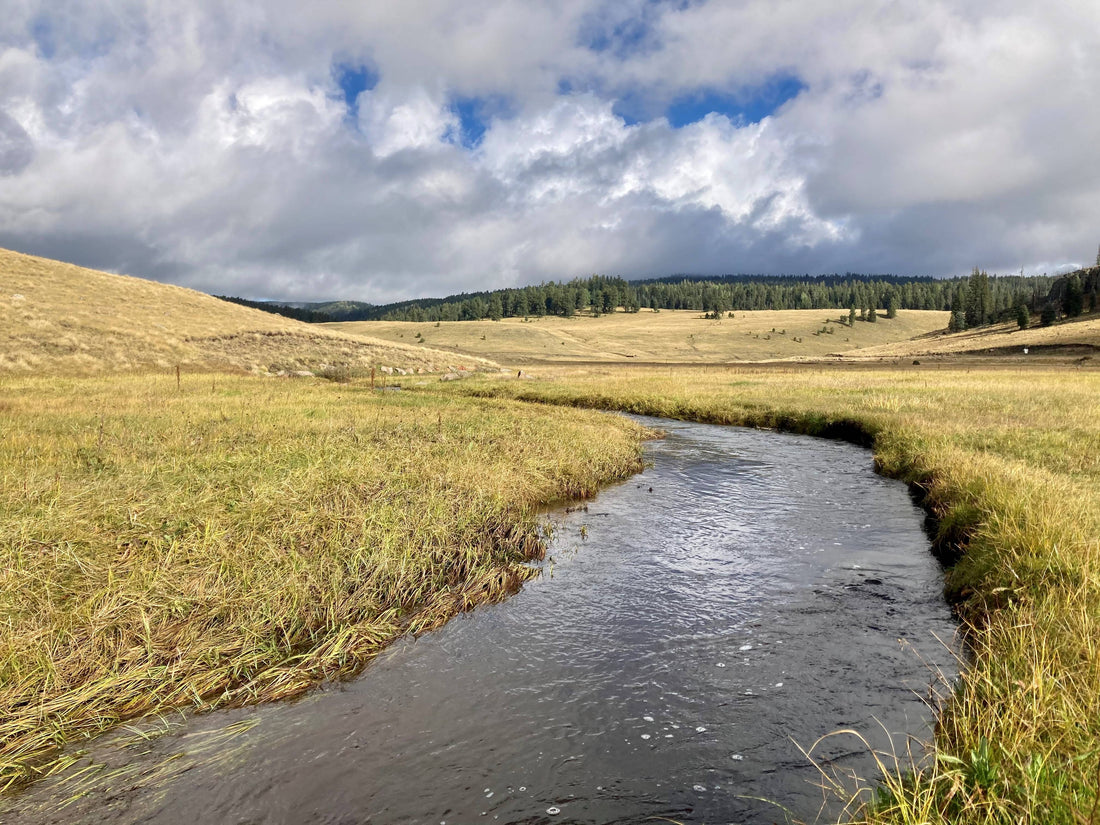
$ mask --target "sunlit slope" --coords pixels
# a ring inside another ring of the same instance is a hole
[[[86,373],[175,366],[262,371],[316,369],[325,364],[341,364],[353,367],[385,366],[444,369],[454,364],[476,365],[475,360],[360,336],[349,336],[226,302],[192,290],[132,277],[111,274],[0,249],[0,371]]]
[[[879,318],[876,324],[857,320],[853,328],[839,322],[846,312],[826,309],[740,312],[720,320],[709,320],[697,311],[621,312],[599,317],[582,316],[455,322],[348,322],[321,325],[332,330],[372,336],[400,343],[423,343],[428,346],[485,357],[505,364],[524,364],[554,362],[703,363],[813,358],[875,345],[893,344],[946,327],[948,312],[900,311],[895,319]]]
[[[1075,319],[1063,321],[1048,327],[1034,326],[1021,330],[1014,321],[957,333],[932,335],[912,340],[866,347],[846,354],[849,358],[869,359],[974,354],[990,354],[1024,358],[1023,348],[1029,349],[1028,356],[1044,355],[1081,356],[1100,349],[1100,314],[1095,313]]]

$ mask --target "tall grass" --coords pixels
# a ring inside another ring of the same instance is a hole
[[[503,598],[533,572],[525,563],[542,553],[536,508],[552,500],[591,495],[600,484],[639,470],[639,426],[598,414],[487,401],[421,397],[326,382],[186,375],[140,376],[89,379],[0,378],[0,787],[11,787],[62,767],[57,748],[128,718],[173,707],[207,708],[291,696],[322,679],[352,672],[400,634],[423,632],[470,606]]]
[[[712,370],[706,371],[633,370],[561,372],[545,381],[466,383],[449,391],[636,412],[709,422],[778,428],[871,442],[881,471],[913,484],[938,519],[940,548],[963,551],[947,576],[947,591],[960,613],[971,657],[937,722],[934,760],[889,769],[879,790],[856,799],[857,816],[873,822],[924,823],[1100,823],[1100,403],[1100,373],[1076,370],[978,371]]]

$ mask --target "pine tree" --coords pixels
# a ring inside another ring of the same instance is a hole
[[[1084,307],[1084,292],[1081,280],[1077,273],[1073,273],[1067,278],[1065,290],[1062,302],[1062,307],[1064,314],[1068,317],[1075,317],[1082,314]]]
[[[1027,329],[1030,323],[1030,313],[1026,304],[1020,303],[1016,309],[1016,318],[1019,329]]]
[[[965,301],[965,310],[967,327],[981,326],[989,322],[992,308],[992,296],[987,273],[980,271],[975,266],[968,280]]]

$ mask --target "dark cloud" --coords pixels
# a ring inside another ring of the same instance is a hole
[[[20,124],[4,112],[0,110],[0,175],[6,176],[17,175],[22,172],[33,160],[35,152],[34,144],[27,132]]]

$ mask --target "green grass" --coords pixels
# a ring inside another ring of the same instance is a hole
[[[639,470],[640,427],[605,415],[487,400],[416,396],[320,381],[184,375],[180,390],[173,374],[85,379],[0,377],[0,786],[13,787],[65,766],[57,748],[137,716],[170,708],[206,708],[293,696],[322,679],[352,673],[400,634],[424,632],[471,606],[504,598],[533,572],[525,563],[542,554],[538,507],[555,500],[592,495],[601,484]]]
[[[871,442],[881,471],[913,484],[938,520],[940,546],[962,545],[964,553],[947,575],[947,592],[957,605],[971,655],[936,724],[935,757],[928,762],[883,759],[887,779],[876,789],[862,790],[852,806],[867,821],[907,823],[1100,823],[1100,486],[1100,373],[1067,369],[1014,371],[828,370],[617,370],[559,371],[540,381],[470,381],[448,387],[449,392],[618,410],[708,422],[778,428]]]

